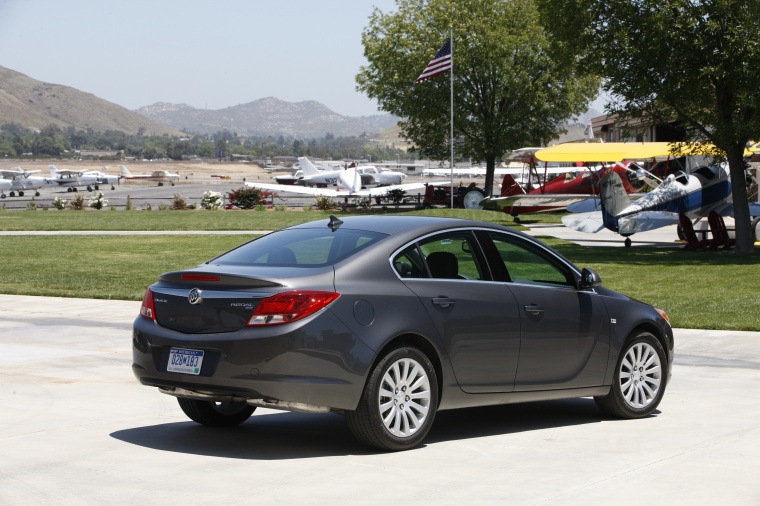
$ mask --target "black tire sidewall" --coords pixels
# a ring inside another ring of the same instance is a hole
[[[668,366],[665,352],[659,340],[652,334],[648,332],[641,332],[632,336],[628,339],[617,360],[611,394],[620,411],[620,415],[626,418],[642,418],[650,415],[658,406],[664,394],[668,373],[667,368]],[[621,389],[621,364],[626,355],[632,347],[642,342],[651,346],[657,353],[660,361],[661,373],[661,381],[655,398],[648,405],[643,408],[633,408],[626,401]]]
[[[357,439],[382,449],[396,451],[410,449],[418,446],[427,435],[433,423],[438,405],[438,384],[435,369],[427,356],[417,348],[409,347],[400,347],[390,351],[377,363],[369,377],[357,410],[348,416],[355,419],[348,422]],[[413,359],[422,366],[427,375],[430,386],[430,404],[426,418],[421,427],[411,436],[402,438],[396,436],[389,432],[385,426],[378,406],[381,387],[384,375],[395,362],[406,358]],[[356,434],[356,424],[364,422],[365,434]]]
[[[244,403],[223,403],[218,406],[215,402],[178,397],[177,400],[183,412],[192,420],[200,424],[213,427],[229,427],[237,425],[246,421],[252,414],[255,410],[255,406],[250,406]]]

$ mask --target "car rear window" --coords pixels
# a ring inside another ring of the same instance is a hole
[[[304,266],[314,267],[334,264],[366,248],[388,235],[374,232],[341,228],[333,233],[328,227],[323,228],[291,229],[274,232],[251,241],[208,262],[220,265],[263,265],[297,267]]]

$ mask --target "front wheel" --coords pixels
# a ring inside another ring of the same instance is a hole
[[[255,407],[249,405],[244,402],[217,402],[192,399],[178,397],[177,400],[183,412],[192,420],[200,424],[213,427],[229,427],[241,424],[249,418],[255,410]]]
[[[755,243],[756,242],[760,242],[760,217],[755,217],[752,223],[752,229]]]
[[[349,428],[356,439],[361,442],[385,450],[396,451],[410,449],[420,444],[431,428],[438,405],[438,387],[435,369],[426,355],[416,348],[408,347],[401,347],[393,350],[383,357],[371,372],[357,409],[346,413]]]
[[[663,397],[667,378],[667,361],[663,347],[653,334],[646,332],[641,332],[632,336],[626,343],[617,362],[613,383],[610,391],[607,395],[593,398],[597,405],[603,412],[609,415],[622,418],[640,418],[650,415],[657,407]]]

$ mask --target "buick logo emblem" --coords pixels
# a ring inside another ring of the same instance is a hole
[[[200,289],[194,288],[192,289],[191,289],[188,295],[188,300],[190,304],[197,304],[201,303],[203,299],[202,296],[202,292]]]

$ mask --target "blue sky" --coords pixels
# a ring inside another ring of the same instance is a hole
[[[386,13],[395,10],[395,0],[219,0],[213,1],[183,0],[0,0],[0,65],[45,82],[70,86],[131,109],[159,102],[185,103],[198,108],[219,109],[271,96],[290,102],[316,100],[342,115],[359,116],[378,113],[377,104],[356,90],[355,75],[365,62],[360,36],[375,5]]]

